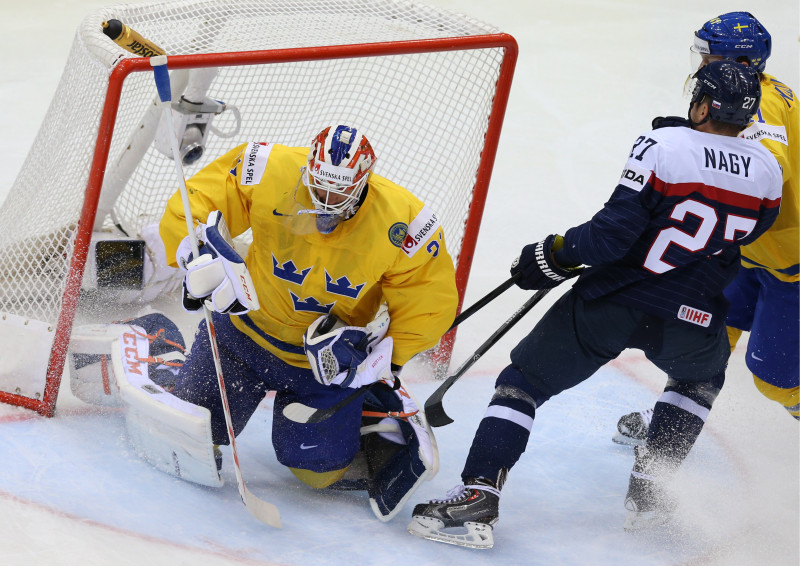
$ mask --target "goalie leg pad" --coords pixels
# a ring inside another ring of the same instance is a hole
[[[135,333],[144,336],[148,342],[148,348],[139,359],[147,361],[147,368],[150,378],[160,385],[167,387],[174,383],[178,370],[184,359],[184,340],[177,326],[163,314],[153,313],[144,316],[111,324],[92,324],[76,327],[71,336],[68,355],[69,365],[70,387],[75,396],[86,403],[104,406],[122,406],[114,368],[111,362],[112,344],[119,340],[126,340],[133,344]]]
[[[145,334],[135,331],[141,328],[131,327],[113,345],[112,360],[120,397],[125,409],[126,426],[130,441],[138,454],[158,469],[192,482],[219,488],[223,483],[218,473],[217,461],[211,435],[210,412],[206,409],[179,399],[152,381],[148,376],[147,363],[141,360],[149,353],[149,341]]]
[[[376,474],[368,489],[371,508],[378,519],[384,522],[389,521],[397,515],[411,496],[422,483],[433,478],[438,470],[438,449],[434,435],[425,418],[409,391],[404,386],[397,390],[393,390],[387,386],[373,387],[365,401],[365,409],[371,400],[388,411],[398,411],[412,416],[394,419],[405,443],[386,463]],[[385,440],[397,440],[396,431],[380,433]]]
[[[160,470],[193,482],[214,487],[222,485],[211,435],[210,414],[208,410],[179,399],[171,394],[162,386],[173,380],[183,357],[183,339],[174,323],[161,314],[153,313],[124,323],[85,325],[74,330],[70,345],[70,386],[78,398],[90,403],[124,407],[126,427],[130,441],[139,455]]]
[[[418,440],[411,426],[407,423],[401,421],[400,425],[407,439],[407,444],[397,451],[379,472],[369,488],[370,506],[378,519],[385,522],[390,520],[396,516],[414,492],[422,483],[432,477],[432,470],[429,463],[424,457]]]
[[[69,363],[69,380],[72,393],[80,400],[93,405],[120,407],[122,403],[117,382],[113,374],[113,365],[111,361],[112,344],[116,341],[129,329],[129,325],[109,324],[91,324],[77,327],[73,330],[69,345],[68,359]]]
[[[364,417],[362,421],[361,434],[361,447],[355,458],[340,480],[328,486],[330,489],[344,491],[367,491],[378,474],[395,454],[405,446],[405,440],[401,434],[399,425],[394,418],[384,418],[379,420],[374,417]]]

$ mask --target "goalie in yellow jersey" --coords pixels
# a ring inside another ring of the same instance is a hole
[[[731,12],[709,20],[695,34],[695,41],[692,47],[693,68],[703,66],[713,60],[730,59],[752,66],[759,72],[762,95],[760,106],[749,127],[741,133],[742,137],[761,142],[775,157],[782,169],[783,179],[781,209],[778,217],[770,229],[754,242],[741,248],[741,267],[738,276],[724,291],[731,305],[726,321],[732,350],[743,332],[750,332],[746,353],[746,363],[753,375],[755,385],[764,396],[779,403],[796,419],[800,419],[800,354],[800,251],[800,138],[800,114],[798,97],[790,87],[763,71],[772,49],[771,35],[752,14],[745,12]],[[652,414],[652,409],[627,414],[620,418],[613,441],[624,444],[640,444],[644,442]]]
[[[187,310],[211,307],[235,434],[240,433],[266,394],[275,390],[272,443],[279,462],[310,486],[368,490],[372,508],[381,521],[394,517],[418,484],[434,475],[439,464],[435,440],[422,414],[404,387],[391,388],[402,366],[417,354],[434,346],[454,320],[458,301],[453,262],[447,251],[443,231],[437,215],[406,189],[372,172],[377,157],[361,129],[334,123],[315,136],[310,148],[248,142],[219,157],[186,182],[201,247],[199,256],[192,257],[180,193],[169,200],[159,228],[169,258],[186,270],[183,303]],[[213,444],[228,444],[224,415],[204,320],[190,351],[173,384],[157,383],[181,400],[210,409]],[[322,423],[297,423],[284,417],[283,408],[296,401],[314,408],[329,408],[346,397],[358,386],[381,381],[386,385],[372,388],[362,402],[350,403]],[[229,239],[252,229],[252,243],[243,259]],[[362,409],[372,416],[364,423]]]

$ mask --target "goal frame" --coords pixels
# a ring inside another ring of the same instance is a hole
[[[503,123],[518,53],[517,41],[506,32],[471,36],[294,48],[168,56],[169,70],[301,62],[325,59],[353,58],[495,48],[504,50],[477,171],[456,270],[456,284],[459,296],[457,313],[461,311]],[[80,290],[102,187],[106,172],[112,137],[125,79],[133,73],[153,71],[149,58],[123,58],[111,70],[99,124],[94,151],[62,298],[62,306],[57,320],[42,399],[36,399],[0,390],[0,402],[28,408],[46,417],[54,416],[72,328],[80,296]],[[446,365],[449,361],[456,333],[455,328],[443,337],[435,356],[437,363]]]

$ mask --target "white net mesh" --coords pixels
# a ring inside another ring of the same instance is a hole
[[[399,41],[492,34],[497,30],[468,18],[436,8],[399,0],[235,0],[176,0],[153,4],[129,4],[109,7],[87,16],[77,34],[62,78],[36,140],[0,212],[0,311],[53,324],[57,319],[95,146],[110,71],[121,59],[134,57],[102,34],[102,22],[116,18],[172,55],[258,51],[270,49]],[[235,145],[250,141],[265,141],[306,146],[321,127],[335,121],[356,125],[366,133],[378,157],[376,172],[405,186],[438,212],[443,221],[450,251],[457,262],[504,50],[500,47],[410,54],[222,67],[204,94],[238,109],[242,123],[234,137],[208,136],[202,159],[184,169],[187,177]],[[143,228],[159,220],[167,198],[177,190],[173,160],[153,147],[155,87],[151,73],[138,72],[126,77],[110,144],[109,156],[95,230],[111,230],[116,224],[132,237],[140,237]],[[231,108],[214,118],[213,126],[222,133],[237,131],[235,115]],[[190,85],[195,71],[173,71],[173,89],[187,74]]]

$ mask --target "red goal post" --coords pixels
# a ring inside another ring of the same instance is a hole
[[[58,90],[31,151],[0,212],[0,355],[19,357],[20,345],[34,342],[33,367],[14,364],[0,370],[0,401],[54,415],[73,322],[94,320],[99,303],[143,305],[174,289],[176,277],[163,263],[151,232],[175,186],[173,160],[158,150],[158,120],[151,108],[155,95],[149,60],[125,52],[101,34],[99,22],[116,17],[168,52],[175,101],[185,92],[200,93],[209,105],[217,104],[203,130],[201,158],[186,167],[186,177],[223,152],[245,141],[268,141],[304,146],[320,126],[336,119],[361,125],[378,153],[377,172],[405,186],[440,214],[456,271],[461,310],[517,56],[517,46],[513,37],[456,14],[399,0],[377,4],[387,11],[376,15],[374,6],[347,15],[347,21],[365,20],[353,25],[380,29],[376,19],[396,28],[398,19],[407,27],[388,42],[380,32],[373,41],[315,46],[314,25],[296,40],[301,46],[269,48],[269,31],[244,45],[264,48],[223,51],[226,42],[210,44],[198,54],[137,11],[108,9],[88,17],[83,27],[98,36],[87,39],[79,33]],[[98,239],[144,241],[145,272],[140,286],[126,289],[97,285],[102,273]],[[101,85],[82,93],[76,83],[101,80],[103,60],[79,63],[96,76],[84,78],[72,60],[102,41],[113,56]],[[49,158],[58,165],[58,152],[66,152],[60,167],[36,177],[44,196],[34,190],[30,169],[41,146],[54,147]],[[211,6],[211,2],[179,0],[151,6],[157,13],[169,12],[170,22],[182,16],[167,9],[174,5]],[[455,330],[439,347],[438,360],[449,360]],[[326,0],[306,0],[313,13],[334,3]],[[10,234],[12,222],[30,222],[34,228]],[[189,25],[171,26],[170,34],[197,32]],[[225,2],[214,2],[212,11],[224,14]],[[275,2],[255,2],[270,14]],[[61,203],[53,193],[74,191]],[[77,138],[71,155],[64,145]],[[215,31],[215,39],[234,32]],[[239,37],[229,45],[242,49]],[[421,31],[412,27],[423,21],[427,23]],[[323,18],[318,30],[327,29]]]

